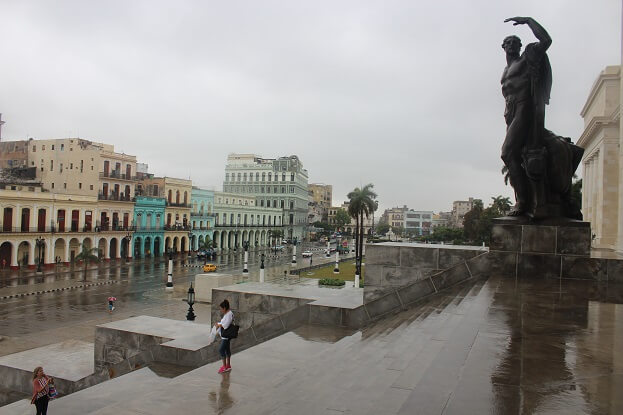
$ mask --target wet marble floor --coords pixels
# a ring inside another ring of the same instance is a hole
[[[134,379],[122,377],[52,402],[49,413],[106,415],[192,413],[215,414],[587,414],[622,414],[623,408],[623,285],[600,285],[589,281],[553,280],[517,280],[492,277],[487,280],[465,283],[402,312],[385,318],[362,330],[354,331],[325,327],[305,326],[232,356],[232,373],[218,376],[218,362],[167,379],[153,380],[153,373],[134,373]],[[136,393],[109,394],[107,390],[130,390],[135,383],[153,385]],[[12,407],[0,408],[0,414],[19,414],[19,403]],[[106,401],[96,400],[97,396],[107,396]]]

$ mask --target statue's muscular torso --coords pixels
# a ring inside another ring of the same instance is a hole
[[[519,58],[511,62],[504,70],[501,81],[502,87],[502,94],[507,100],[511,100],[515,102],[519,102],[527,99],[530,97],[531,85],[530,74],[527,60],[525,54],[522,54]]]

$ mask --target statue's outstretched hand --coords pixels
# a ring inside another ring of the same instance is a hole
[[[513,25],[527,24],[531,19],[530,17],[511,17],[513,18],[508,18],[504,20],[504,22],[508,22],[510,21],[514,22]]]

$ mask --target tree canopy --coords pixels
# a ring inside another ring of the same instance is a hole
[[[336,219],[336,226],[338,229],[342,229],[343,227],[351,222],[351,218],[345,209],[339,208],[336,212],[335,221]]]

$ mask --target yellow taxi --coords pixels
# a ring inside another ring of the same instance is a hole
[[[203,271],[206,272],[213,272],[217,270],[217,266],[214,264],[205,264],[203,267]]]

